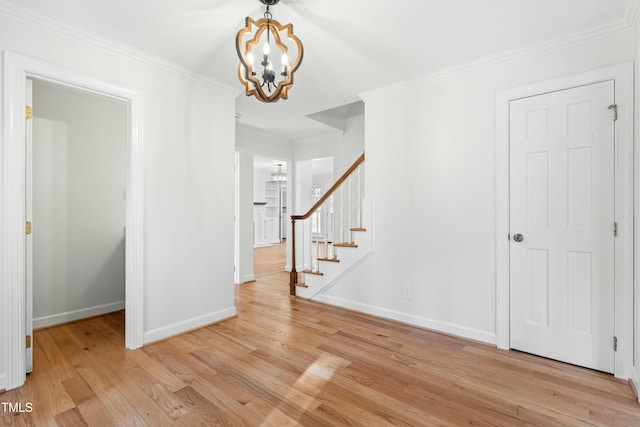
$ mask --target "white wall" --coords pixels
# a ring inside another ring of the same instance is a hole
[[[307,160],[330,157],[334,157],[334,175],[336,179],[342,175],[355,161],[361,155],[365,148],[365,122],[364,107],[354,111],[353,114],[345,118],[346,126],[344,134],[336,133],[321,137],[311,138],[296,142],[293,149],[293,154],[296,161],[303,160]]]
[[[41,327],[124,308],[125,288],[125,245],[124,236],[125,214],[127,118],[126,104],[121,101],[36,81],[33,85],[33,225],[33,252],[34,264],[33,307],[34,327]]]
[[[136,51],[83,35],[65,27],[58,30],[58,24],[17,13],[0,14],[0,48],[69,68],[81,73],[112,82],[116,85],[140,92],[143,105],[144,209],[144,341],[149,342],[227,317],[235,315],[233,281],[234,227],[233,222],[234,200],[234,120],[236,91]],[[0,328],[0,378],[0,389],[4,388],[6,373],[8,325],[3,321]],[[0,289],[0,297],[4,302],[7,289]]]
[[[453,73],[451,77],[429,80],[424,83],[382,89],[364,94],[365,110],[366,189],[374,204],[373,234],[376,253],[326,295],[336,304],[488,342],[495,342],[496,286],[495,102],[497,91],[632,60],[635,56],[633,35],[628,32],[605,39],[585,42],[548,53],[463,73]],[[412,287],[412,300],[403,299],[403,286]]]
[[[264,169],[256,168],[254,163],[254,202],[266,202],[265,193],[265,183],[271,179],[271,169]]]

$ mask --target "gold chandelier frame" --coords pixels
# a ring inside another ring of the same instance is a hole
[[[294,74],[300,66],[304,53],[302,43],[294,33],[292,24],[282,25],[277,21],[272,19],[269,10],[269,0],[261,1],[268,6],[264,17],[256,21],[250,17],[246,17],[245,26],[236,34],[236,48],[240,61],[238,69],[238,78],[245,87],[245,95],[254,96],[261,101],[269,103],[288,98],[288,91],[294,83]],[[266,91],[264,88],[265,82],[260,80],[260,75],[255,72],[253,63],[246,57],[260,41],[265,31],[269,32],[267,36],[272,35],[276,46],[287,56],[289,63],[285,65],[286,74],[280,73],[284,78],[276,84],[274,91],[268,94],[269,84]],[[281,32],[286,34],[286,38],[295,43],[297,52],[293,62],[288,56],[289,49],[280,36]],[[243,43],[247,34],[254,34],[252,38]]]

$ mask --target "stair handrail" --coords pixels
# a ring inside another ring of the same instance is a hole
[[[291,239],[292,261],[290,276],[290,295],[295,296],[296,294],[296,286],[298,282],[298,273],[296,269],[296,258],[295,235],[295,224],[296,220],[304,220],[309,218],[327,199],[333,195],[333,194],[365,160],[365,153],[363,152],[353,164],[349,168],[317,202],[304,214],[300,215],[290,215],[292,228]]]

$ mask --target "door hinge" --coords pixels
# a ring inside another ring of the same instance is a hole
[[[614,238],[615,237],[617,237],[618,233],[618,227],[617,222],[614,222],[613,231]]]
[[[27,220],[25,229],[26,235],[30,235],[32,232],[32,223],[28,221]]]
[[[617,121],[618,117],[618,108],[616,104],[611,104],[608,108],[609,110],[613,110],[614,114],[613,117],[614,121]]]
[[[26,338],[26,348],[31,348],[32,339],[31,335],[27,335]]]
[[[31,119],[32,117],[32,107],[30,106],[26,106],[26,119]]]
[[[618,344],[618,340],[617,337],[614,336],[613,339],[613,350],[616,351],[617,351]]]

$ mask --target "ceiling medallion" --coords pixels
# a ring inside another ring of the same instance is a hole
[[[269,8],[279,2],[279,0],[260,0],[266,7],[264,17],[256,21],[247,16],[245,27],[238,32],[236,38],[236,48],[240,61],[238,72],[239,79],[245,87],[246,96],[254,96],[261,101],[271,103],[288,97],[288,90],[292,87],[294,80],[294,73],[299,67],[303,57],[303,47],[299,39],[293,33],[293,24],[288,24],[283,26],[278,21],[273,20]],[[253,50],[256,45],[261,46],[260,52],[254,55]],[[255,57],[262,57],[258,66],[254,65]]]

